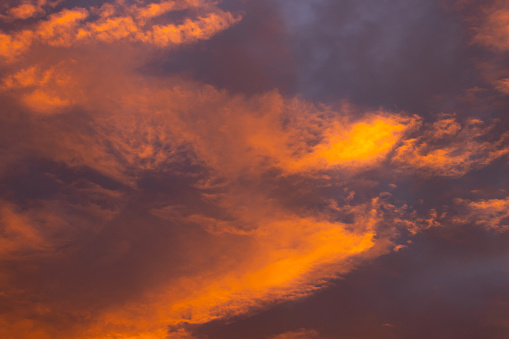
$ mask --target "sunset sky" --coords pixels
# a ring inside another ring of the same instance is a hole
[[[2,0],[0,12],[0,339],[423,339],[508,339],[509,329],[509,0]]]

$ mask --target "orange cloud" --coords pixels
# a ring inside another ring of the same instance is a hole
[[[0,240],[0,260],[4,260],[11,255],[15,255],[20,252],[45,250],[49,245],[39,229],[36,227],[28,217],[19,214],[14,211],[12,206],[4,202],[1,202],[0,221],[2,236]]]
[[[506,0],[498,0],[493,3],[493,5],[483,8],[480,24],[473,39],[477,43],[497,51],[504,52],[509,51],[509,6]]]
[[[470,171],[487,165],[495,160],[508,154],[509,150],[506,146],[507,134],[502,135],[499,140],[492,142],[485,140],[491,127],[487,126],[480,120],[472,119],[461,125],[453,118],[446,118],[433,123],[417,138],[405,140],[401,146],[396,149],[392,162],[402,167],[414,170],[424,175],[461,176]]]
[[[47,43],[52,46],[71,46],[75,35],[74,31],[78,27],[79,23],[88,17],[88,11],[84,9],[75,9],[71,10],[65,9],[60,12],[50,15],[48,19],[40,22],[35,29],[26,29],[9,34],[0,32],[0,40],[1,44],[0,55],[4,57],[7,61],[11,61],[29,50],[30,46],[37,42]]]
[[[0,32],[0,56],[9,61],[15,58],[27,50],[29,45],[31,45],[33,38],[33,32],[26,30],[11,35]]]
[[[242,219],[238,223],[251,222],[251,232],[244,234],[213,233],[211,243],[219,245],[217,263],[213,266],[179,278],[174,283],[161,287],[159,291],[153,291],[141,301],[107,311],[99,318],[97,326],[91,329],[89,333],[96,333],[97,337],[108,335],[128,336],[132,333],[142,333],[144,329],[153,328],[155,332],[146,332],[147,337],[153,336],[167,324],[176,329],[185,324],[200,324],[216,319],[226,318],[247,313],[272,302],[302,297],[321,287],[330,278],[347,271],[360,257],[378,255],[383,248],[374,249],[375,226],[380,219],[379,212],[369,206],[356,206],[356,224],[347,225],[313,217],[291,215],[272,207],[275,216],[271,217],[268,210],[254,210],[248,215],[242,213]],[[205,219],[189,218],[192,223],[198,223],[203,227],[207,227]],[[180,220],[178,215],[166,215],[166,218]],[[268,215],[261,217],[255,215],[261,212]],[[146,316],[139,320],[140,311]],[[197,251],[202,255],[214,255]],[[237,244],[233,247],[231,241]]]
[[[369,116],[358,122],[342,122],[334,121],[324,132],[324,140],[313,149],[310,153],[295,161],[289,163],[289,171],[296,171],[309,169],[345,168],[357,168],[368,167],[381,162],[400,140],[407,131],[415,126],[416,122],[415,118],[406,118],[395,115],[380,113]]]
[[[465,208],[465,213],[454,218],[454,221],[462,223],[471,222],[487,229],[502,232],[509,230],[509,198],[503,199],[493,199],[474,201],[463,199],[456,199],[457,204]]]
[[[157,4],[151,3],[144,7],[139,7],[135,5],[128,6],[122,1],[117,1],[112,4],[108,3],[99,8],[84,8],[64,9],[59,12],[49,15],[47,19],[40,21],[35,27],[8,34],[0,32],[0,40],[1,44],[0,55],[10,61],[27,52],[32,45],[36,43],[47,44],[51,46],[64,46],[68,47],[79,43],[101,41],[111,42],[120,40],[137,41],[161,47],[172,46],[207,39],[237,23],[241,18],[216,7],[211,2],[189,1],[178,4],[172,1],[163,1]],[[171,24],[163,25],[150,23],[150,19],[157,17],[174,10],[186,9],[190,7],[197,7],[199,14],[196,18],[188,18],[180,25]],[[97,20],[90,19],[90,11],[99,13]],[[26,4],[26,10],[36,8],[32,5]]]
[[[141,36],[140,35],[139,40],[145,42],[149,42],[161,47],[195,41],[209,38],[218,32],[223,30],[239,20],[229,13],[224,13],[218,14],[213,13],[195,20],[187,20],[181,25],[163,25],[153,25],[152,30]]]
[[[75,31],[79,26],[82,21],[86,19],[89,15],[87,9],[77,8],[71,10],[65,9],[58,13],[52,14],[49,19],[40,23],[35,31],[33,31],[34,36],[41,41],[53,46],[70,46],[73,42],[75,35]]]
[[[76,315],[83,323],[75,334],[99,339],[109,335],[123,337],[161,337],[169,324],[178,327],[186,323],[199,323],[246,313],[272,302],[306,295],[320,287],[329,279],[347,271],[362,257],[379,255],[392,246],[386,236],[380,237],[376,226],[382,216],[377,202],[336,208],[331,212],[292,210],[282,206],[256,185],[239,184],[240,177],[255,183],[274,168],[284,175],[295,174],[306,176],[314,172],[370,168],[383,160],[408,129],[415,123],[415,119],[388,112],[374,112],[357,121],[327,108],[321,108],[299,99],[288,99],[276,92],[249,97],[235,96],[206,85],[174,79],[172,88],[158,79],[142,78],[128,70],[121,61],[119,68],[111,67],[107,55],[102,62],[84,55],[57,62],[50,67],[31,66],[12,73],[4,79],[3,90],[38,115],[37,129],[24,141],[33,153],[73,168],[88,168],[130,187],[135,193],[139,188],[139,177],[148,172],[160,173],[171,172],[176,165],[187,161],[210,170],[212,175],[195,186],[206,203],[222,211],[224,218],[174,203],[163,207],[148,204],[153,217],[170,224],[185,224],[206,234],[189,236],[183,243],[196,250],[186,252],[181,259],[188,273],[159,279],[155,288],[149,285],[123,302],[124,308],[115,303],[107,304],[95,312],[93,319],[84,320],[85,315]],[[91,200],[82,206],[72,206],[73,212],[91,214],[108,223],[120,212],[115,208],[109,210],[107,206],[126,197],[96,186],[86,190],[82,183],[69,189]],[[72,100],[68,105],[75,105],[88,114],[78,124],[61,116],[42,112],[42,103],[32,104],[26,98],[41,91]],[[129,253],[131,247],[122,245],[109,256],[100,259],[97,265],[107,265]],[[354,218],[351,224],[337,221],[338,215],[344,214]],[[203,258],[214,258],[215,264],[203,266]],[[147,316],[139,320],[140,311]],[[68,241],[79,241],[71,236]]]
[[[208,7],[213,8],[213,3],[201,0],[186,0],[184,1],[162,1],[158,3],[152,3],[144,7],[139,8],[136,5],[132,6],[130,10],[138,20],[146,20],[154,18],[176,10],[182,10],[192,8]]]
[[[61,98],[57,95],[39,90],[35,90],[35,91],[25,96],[24,100],[27,106],[31,108],[32,110],[44,113],[47,112],[54,112],[68,106],[70,104],[70,100],[64,99]]]
[[[69,63],[64,62],[44,70],[37,66],[32,66],[21,70],[4,78],[1,90],[19,97],[21,102],[34,113],[42,115],[51,115],[56,113],[60,113],[66,108],[79,101],[76,91],[76,80],[71,75],[66,73],[69,69]]]
[[[388,158],[401,169],[412,169],[428,175],[458,176],[507,154],[503,138],[494,142],[482,141],[490,129],[474,119],[464,124],[447,117],[425,127],[421,136],[406,139],[420,124],[419,117],[386,111],[358,112],[312,104],[301,98],[289,98],[275,91],[250,96],[235,95],[208,85],[175,77],[151,77],[135,72],[146,51],[134,52],[122,45],[113,51],[90,42],[141,42],[161,47],[208,39],[241,19],[209,2],[193,1],[126,4],[117,0],[97,8],[78,8],[63,10],[17,33],[0,35],[2,56],[14,58],[2,82],[2,92],[20,111],[16,143],[8,143],[4,152],[22,155],[2,158],[4,167],[17,168],[21,156],[44,159],[65,169],[55,180],[61,188],[48,199],[34,198],[24,209],[12,202],[1,209],[4,253],[19,260],[21,251],[34,267],[59,267],[52,277],[43,279],[49,285],[72,290],[49,296],[32,297],[37,291],[26,278],[18,288],[6,281],[18,273],[10,273],[1,286],[13,304],[19,305],[11,319],[0,324],[0,334],[6,337],[19,333],[23,337],[52,338],[163,338],[169,325],[174,337],[185,337],[185,324],[198,324],[252,312],[274,302],[305,296],[352,269],[359,261],[385,253],[392,249],[393,226],[401,226],[413,233],[438,225],[439,214],[433,209],[425,217],[368,196],[355,204],[353,191],[345,201],[328,201],[319,194],[313,198],[318,207],[303,208],[276,195],[279,186],[294,185],[292,192],[305,195],[312,189],[320,190],[328,175],[348,176],[381,166]],[[161,24],[161,16],[186,7],[198,13],[177,23]],[[42,51],[41,45],[65,47],[57,55],[47,52],[34,61],[26,51]],[[305,330],[280,334],[278,338],[318,337],[316,331]],[[468,206],[483,210],[501,223],[503,207]],[[109,272],[123,274],[137,281],[105,279]],[[29,257],[28,251],[46,251],[47,256]],[[183,187],[164,187],[169,181],[183,181]],[[381,231],[386,216],[392,225]],[[158,251],[150,252],[157,242],[164,243]]]
[[[35,16],[36,14],[42,12],[40,8],[34,5],[29,3],[25,3],[20,5],[16,7],[10,8],[9,13],[12,18],[19,19],[26,19]]]
[[[59,146],[58,158],[63,160],[67,153],[76,162],[79,154],[90,154],[90,150],[97,150],[93,160],[84,155],[83,163],[119,176],[123,163],[138,169],[155,169],[178,159],[178,149],[192,149],[200,161],[227,177],[258,173],[274,168],[285,174],[309,173],[339,169],[346,170],[369,168],[383,161],[390,152],[417,120],[388,112],[376,112],[368,114],[362,119],[354,120],[344,116],[348,113],[328,111],[297,99],[286,99],[276,92],[268,93],[250,98],[234,97],[210,87],[182,81],[173,89],[166,89],[156,80],[149,82],[122,69],[108,69],[102,64],[88,64],[88,72],[82,71],[82,65],[88,62],[87,57],[77,56],[45,69],[35,65],[6,76],[2,90],[15,97],[31,111],[41,116],[48,116],[64,112],[74,106],[83,108],[91,112],[97,135],[87,142],[88,137],[74,134],[61,135],[62,140],[67,140],[68,151],[62,150],[64,143]],[[86,153],[74,148],[87,143]],[[214,111],[214,114],[204,115],[204,111]],[[112,82],[104,83],[105,75]],[[286,117],[290,112],[292,116],[290,121]],[[95,84],[103,83],[104,88]]]
[[[6,15],[0,15],[0,19],[3,19],[7,21],[18,20],[23,20],[35,17],[44,15],[46,12],[44,8],[50,7],[54,7],[59,4],[62,0],[51,1],[43,0],[22,0],[20,5],[14,7],[10,7],[7,11]]]

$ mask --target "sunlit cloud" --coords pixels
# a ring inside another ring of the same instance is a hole
[[[509,198],[503,199],[493,199],[473,201],[466,199],[457,199],[455,203],[464,208],[464,213],[454,218],[454,221],[464,223],[470,222],[489,230],[493,230],[499,232],[506,232],[509,228]]]
[[[51,14],[36,24],[11,33],[0,32],[0,39],[2,47],[0,53],[8,62],[28,51],[33,44],[43,44],[68,47],[76,44],[102,41],[107,42],[113,42],[123,40],[133,42],[141,42],[162,47],[179,45],[209,38],[238,22],[242,18],[221,10],[209,2],[195,1],[178,2],[172,1],[166,1],[141,7],[125,4],[122,0],[112,3],[107,3],[99,8],[79,8],[65,9]],[[184,9],[192,7],[197,9],[198,16],[194,18],[186,18],[182,24],[172,24],[162,25],[150,23],[150,19],[155,18],[171,11]],[[27,4],[28,8],[36,10],[33,5]],[[94,16],[97,11],[98,17]]]
[[[509,205],[506,198],[476,200],[459,190],[443,200],[430,198],[411,179],[426,186],[434,180],[457,180],[498,163],[507,164],[509,134],[497,125],[500,120],[446,113],[427,118],[424,114],[355,103],[342,97],[327,103],[269,86],[258,93],[236,92],[188,74],[166,70],[179,53],[205,53],[215,43],[233,38],[250,14],[227,9],[231,5],[203,0],[161,1],[127,1],[117,0],[86,6],[81,2],[24,1],[2,7],[2,22],[10,28],[0,32],[0,99],[6,106],[0,117],[0,191],[0,297],[5,303],[5,319],[0,320],[0,338],[195,338],[193,330],[202,325],[248,317],[280,303],[309,297],[361,267],[389,253],[402,255],[412,247],[412,238],[453,225],[475,224],[486,230],[506,231]],[[473,40],[498,52],[505,51],[500,34],[504,13],[486,7],[486,21]],[[301,326],[269,332],[267,339],[328,338],[319,327]],[[253,60],[262,55],[254,43],[247,52]],[[505,77],[499,78],[496,90],[506,94]]]
[[[92,338],[142,336],[159,338],[169,325],[178,333],[186,323],[198,324],[248,313],[271,303],[304,296],[326,285],[328,280],[348,271],[363,257],[375,256],[389,250],[391,243],[388,238],[376,239],[378,223],[383,219],[376,201],[334,208],[328,212],[286,208],[255,184],[274,169],[277,176],[306,175],[338,169],[349,171],[371,168],[381,162],[416,120],[391,112],[369,112],[359,121],[345,111],[315,105],[298,98],[287,98],[275,91],[249,97],[234,95],[200,83],[172,78],[170,86],[161,79],[140,76],[133,71],[132,62],[120,60],[116,67],[110,67],[111,58],[100,50],[94,50],[95,58],[71,53],[47,62],[31,62],[27,59],[16,62],[2,80],[2,94],[11,98],[37,122],[37,127],[24,126],[31,134],[24,142],[26,152],[63,164],[72,172],[85,167],[124,188],[111,189],[100,180],[59,183],[66,193],[57,195],[38,208],[23,209],[12,205],[4,210],[4,230],[8,235],[6,246],[14,257],[21,251],[45,251],[55,262],[62,262],[67,254],[64,243],[79,250],[82,237],[93,237],[115,227],[131,192],[144,192],[140,179],[149,172],[191,179],[200,199],[211,211],[201,211],[189,203],[164,205],[148,203],[143,212],[159,219],[153,223],[175,225],[184,224],[202,231],[201,236],[189,234],[183,244],[203,248],[197,253],[189,250],[181,254],[186,273],[170,272],[149,290],[147,285],[120,308],[113,301],[100,307],[90,320],[87,308],[75,315],[80,320],[64,332]],[[91,10],[71,9],[52,14],[28,34],[52,46],[72,48],[82,38],[111,42],[138,30],[138,24],[176,8],[168,2],[142,8],[121,6],[117,3],[97,9],[102,21],[87,22]],[[110,246],[95,264],[99,267],[113,265],[132,252],[132,240]],[[208,37],[217,31],[186,20],[190,31],[184,34],[189,41]],[[38,320],[30,327],[16,322],[6,330],[7,335],[23,326],[32,334],[33,327],[52,328]],[[64,216],[58,223],[29,217],[34,213]],[[206,268],[202,265],[202,255],[218,261]],[[58,225],[56,234],[41,226],[49,222]],[[342,214],[354,219],[346,223],[336,220]],[[68,212],[54,210],[55,204],[63,204]],[[131,14],[130,19],[115,17],[118,12]],[[167,45],[154,35],[150,43]],[[136,321],[142,308],[146,316],[143,321]],[[213,15],[200,20],[212,24]],[[49,329],[38,335],[52,337]],[[245,187],[238,180],[247,180],[252,183]],[[201,178],[203,171],[209,171],[209,177]],[[39,260],[33,253],[27,260]],[[54,301],[40,301],[49,307]],[[176,36],[175,44],[185,41]],[[88,220],[78,216],[88,214]]]
[[[397,148],[392,161],[402,166],[416,171],[425,175],[460,176],[472,170],[484,167],[495,160],[508,155],[507,143],[509,135],[504,134],[494,141],[487,141],[486,138],[489,132],[494,126],[486,125],[483,121],[476,119],[471,119],[461,124],[452,117],[439,120],[428,126],[418,138],[412,138],[405,140],[401,146]]]
[[[50,1],[44,0],[23,0],[19,5],[9,8],[6,12],[6,14],[0,14],[0,18],[6,21],[19,20],[24,20],[35,17],[40,17],[47,13],[45,9],[53,8],[63,1],[61,0]]]

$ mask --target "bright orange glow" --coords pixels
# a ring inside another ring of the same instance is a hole
[[[51,45],[60,46],[58,45],[68,46],[72,44],[74,37],[74,31],[81,21],[85,20],[88,16],[88,11],[84,9],[76,9],[72,10],[64,10],[57,14],[52,15],[50,19],[40,24],[37,30],[34,32],[37,38],[41,39],[42,41],[46,41]]]
[[[376,160],[387,153],[399,139],[407,126],[394,119],[375,118],[374,121],[364,122],[354,124],[348,131],[342,131],[341,128],[333,128],[336,133],[329,132],[327,144],[318,148],[316,152],[319,157],[326,159],[330,165],[334,165],[351,162],[370,162]]]
[[[415,124],[415,120],[411,119],[405,119],[395,116],[391,117],[382,115],[378,116],[375,115],[364,121],[351,124],[351,123],[342,124],[335,122],[333,126],[325,132],[324,142],[316,146],[311,153],[290,164],[290,170],[300,170],[337,167],[342,167],[346,168],[355,167],[370,166],[382,160],[401,138],[407,130]]]

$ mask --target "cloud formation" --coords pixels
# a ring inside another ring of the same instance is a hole
[[[0,55],[7,60],[11,60],[27,52],[33,44],[46,44],[52,46],[59,46],[68,47],[75,44],[91,42],[105,42],[110,43],[121,40],[144,43],[161,47],[172,46],[209,38],[239,21],[240,17],[221,10],[209,2],[195,1],[164,1],[160,3],[150,3],[146,6],[128,5],[121,1],[106,3],[98,8],[83,8],[75,7],[71,9],[65,8],[58,12],[51,14],[33,26],[29,25],[25,28],[15,31],[10,34],[1,33],[0,38],[1,43]],[[183,23],[162,25],[151,23],[151,20],[173,11],[181,11],[188,9],[195,9],[197,17],[193,18],[186,18]],[[11,8],[10,11],[26,17],[32,16],[39,9],[30,4],[26,4],[19,7]]]
[[[508,152],[507,146],[509,134],[505,133],[497,140],[487,141],[486,136],[494,126],[488,126],[478,119],[470,119],[461,124],[453,117],[448,117],[437,121],[431,124],[416,138],[407,139],[396,151],[392,161],[423,174],[433,176],[439,175],[446,176],[461,176],[475,169],[482,168],[499,158],[507,156]]]
[[[429,114],[385,107],[342,94],[325,103],[321,94],[312,99],[313,88],[300,95],[269,87],[261,91],[244,93],[184,73],[173,56],[184,50],[205,60],[215,42],[227,47],[245,21],[260,17],[242,9],[265,8],[280,14],[260,40],[293,36],[316,21],[325,9],[364,13],[363,22],[379,22],[372,11],[347,1],[340,5],[326,1],[315,6],[313,14],[286,12],[285,4],[267,1],[249,5],[200,0],[150,1],[115,0],[84,5],[82,1],[28,1],[3,7],[0,40],[0,100],[3,104],[0,122],[0,212],[0,336],[8,338],[199,338],[200,326],[243,319],[290,301],[296,301],[334,287],[334,282],[385,256],[403,255],[412,249],[412,239],[449,229],[472,226],[501,234],[507,229],[507,197],[491,193],[505,182],[490,182],[487,172],[507,168],[508,133],[496,118],[451,112]],[[317,326],[267,329],[259,338],[334,338]],[[240,67],[247,68],[265,52],[256,41],[238,48],[247,55]],[[495,28],[483,28],[470,39],[499,53],[506,53],[487,39]],[[488,6],[485,13],[489,23],[500,14]],[[365,25],[355,24],[351,34],[364,36]],[[374,58],[383,65],[389,59],[383,52]],[[309,68],[294,78],[310,80]],[[392,45],[400,46],[407,38],[397,35]],[[354,89],[372,88],[360,79]],[[433,189],[441,185],[454,188],[444,193]],[[503,78],[496,90],[505,94]],[[427,4],[426,14],[440,8]],[[388,1],[404,12],[400,1]],[[368,50],[383,48],[375,43]]]
[[[473,222],[473,223],[489,230],[493,230],[499,232],[503,232],[507,231],[509,227],[508,222],[509,214],[508,210],[509,198],[503,199],[494,199],[474,201],[463,199],[459,199],[455,202],[464,208],[464,213],[455,218],[455,221],[463,223],[469,222]]]
[[[482,14],[479,26],[476,33],[473,38],[474,42],[481,44],[496,51],[505,52],[509,49],[509,35],[507,32],[507,28],[509,25],[509,4],[504,0],[496,0],[481,9]]]

